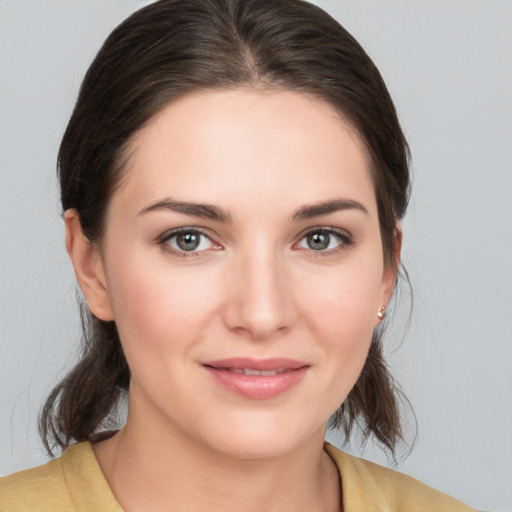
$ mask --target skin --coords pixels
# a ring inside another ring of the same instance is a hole
[[[95,454],[116,497],[126,511],[164,511],[172,502],[174,511],[340,510],[342,497],[337,469],[322,448],[327,420],[349,394],[364,364],[380,306],[389,303],[396,271],[384,264],[376,203],[367,153],[355,130],[329,104],[297,92],[241,89],[228,91],[204,91],[191,94],[166,107],[150,121],[131,143],[131,157],[120,185],[112,197],[101,245],[91,244],[84,238],[76,211],[66,211],[67,247],[88,306],[99,319],[115,320],[132,375],[127,425],[111,439],[94,445]],[[235,357],[287,357],[307,363],[306,375],[296,386],[273,398],[257,400],[241,396],[218,385],[201,364],[207,361]],[[171,200],[212,205],[223,211],[230,220],[207,218],[154,204]],[[196,250],[183,252],[171,230],[189,227],[201,240]],[[296,216],[298,209],[342,199],[345,207],[335,211]],[[312,244],[311,232],[328,242],[326,249]]]

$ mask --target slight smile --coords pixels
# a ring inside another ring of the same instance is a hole
[[[307,363],[295,360],[282,358],[274,358],[259,360],[248,358],[232,358],[220,360],[203,362],[202,366],[206,369],[216,382],[229,391],[245,398],[256,400],[270,399],[279,396],[297,385],[305,375],[310,366]]]

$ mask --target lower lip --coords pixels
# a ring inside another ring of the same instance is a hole
[[[227,370],[204,366],[204,367],[217,383],[237,395],[254,400],[261,400],[274,398],[284,393],[299,384],[304,377],[309,367],[305,366],[297,369],[274,375],[259,375],[255,376],[235,373]]]

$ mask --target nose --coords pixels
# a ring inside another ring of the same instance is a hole
[[[247,335],[255,340],[263,340],[287,332],[293,325],[297,316],[292,291],[293,287],[286,268],[285,262],[269,249],[261,248],[236,257],[226,283],[229,292],[224,311],[224,320],[226,325],[230,330]]]

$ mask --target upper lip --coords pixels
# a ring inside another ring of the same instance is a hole
[[[283,370],[281,369],[293,370],[309,366],[308,364],[302,361],[286,358],[276,358],[256,359],[244,357],[239,358],[231,358],[209,361],[202,362],[202,365],[220,369],[250,369],[262,371]]]

